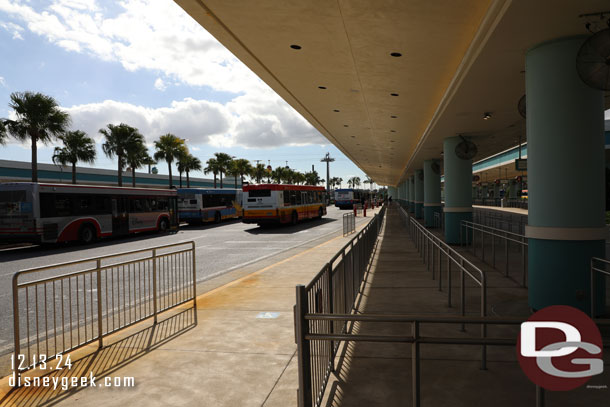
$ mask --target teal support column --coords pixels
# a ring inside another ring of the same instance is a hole
[[[414,179],[415,193],[415,215],[416,219],[423,219],[424,183],[424,174],[422,168],[415,171]]]
[[[391,197],[392,197],[392,200],[394,200],[398,199],[398,196],[396,187],[390,186],[388,186],[388,198]]]
[[[462,220],[472,221],[472,198],[471,194],[472,176],[472,160],[465,160],[458,157],[455,152],[455,148],[463,140],[459,137],[452,137],[444,140],[444,185],[445,205],[444,209],[445,215],[445,241],[450,244],[460,244],[460,225]]]
[[[413,213],[415,212],[415,186],[414,175],[410,176],[408,181],[409,201],[410,199],[409,206],[409,211]]]
[[[401,183],[401,187],[403,192],[403,197],[402,199],[404,200],[406,207],[405,209],[408,210],[408,202],[409,198],[408,193],[408,183],[406,180]]]
[[[575,63],[577,53],[586,37],[570,37],[543,43],[529,50],[526,55],[526,73],[529,213],[526,234],[528,238],[529,306],[536,310],[555,304],[569,305],[590,313],[590,257],[605,257],[605,241],[607,234],[605,220],[604,92],[583,84],[577,73]],[[596,309],[601,310],[604,304],[604,280],[599,277]]]
[[[440,166],[438,162],[434,160],[425,160],[423,169],[424,177],[424,225],[427,227],[434,227],[434,213],[441,213],[441,194],[440,171]]]

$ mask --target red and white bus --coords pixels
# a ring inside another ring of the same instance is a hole
[[[79,240],[85,243],[89,243],[101,237],[114,236],[147,231],[176,231],[178,227],[177,195],[176,190],[78,185],[31,183],[0,183],[0,242],[18,242],[51,243]]]
[[[273,184],[243,186],[243,205],[244,211],[242,219],[243,223],[256,223],[260,225],[272,223],[288,223],[295,224],[299,221],[305,219],[320,218],[326,214],[325,193],[325,188],[320,186]]]

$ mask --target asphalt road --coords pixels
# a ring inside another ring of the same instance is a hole
[[[88,246],[74,244],[7,249],[0,249],[0,356],[12,351],[12,298],[11,281],[13,274],[19,270],[129,251],[185,241],[195,241],[196,247],[197,277],[198,283],[235,269],[298,247],[326,236],[331,237],[342,230],[342,214],[348,213],[329,206],[327,215],[320,220],[305,221],[295,226],[263,228],[250,224],[245,224],[237,220],[224,222],[217,225],[212,224],[192,227],[188,226],[182,227],[178,233],[165,235],[153,234],[145,234],[128,237],[103,240]],[[364,219],[358,217],[358,224]],[[62,274],[59,269],[55,274]]]

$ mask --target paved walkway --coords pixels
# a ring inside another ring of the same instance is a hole
[[[28,373],[29,376],[45,374],[49,381],[49,387],[25,387],[11,391],[8,377],[0,380],[0,406],[36,406],[43,405],[80,406],[165,406],[239,407],[244,406],[287,407],[296,406],[297,379],[293,322],[293,306],[295,302],[295,285],[308,283],[322,267],[351,237],[344,237],[339,234],[327,241],[254,271],[254,264],[247,267],[249,274],[212,290],[197,298],[197,324],[194,323],[194,310],[186,306],[171,313],[162,314],[159,325],[153,327],[149,321],[135,326],[105,339],[106,346],[98,353],[93,345],[74,352],[71,356],[74,363],[72,369]],[[62,380],[68,381],[75,377],[89,377],[92,373],[96,378],[96,386],[71,390],[61,390]],[[104,387],[106,376],[112,381],[134,377],[135,387]],[[53,379],[59,387],[53,390]]]
[[[421,345],[421,406],[491,406],[496,407],[535,406],[535,387],[522,372],[516,360],[516,349],[512,347],[488,347],[488,370],[480,370],[480,346]],[[411,314],[422,316],[456,315],[459,311],[459,274],[453,270],[453,308],[447,305],[447,285],[443,284],[443,291],[438,291],[438,280],[433,280],[431,272],[427,271],[398,214],[398,207],[388,209],[384,226],[358,309],[360,313]],[[341,347],[336,360],[337,372],[331,375],[322,407],[386,407],[411,406],[411,347],[407,344],[357,342]],[[527,291],[512,280],[479,261],[478,266],[488,273],[488,311],[491,316],[527,318]],[[609,406],[610,369],[606,366],[606,373],[591,379],[589,383],[603,389],[582,388],[569,392],[547,393],[547,406]],[[354,328],[354,333],[403,336],[411,333],[410,324],[384,323],[357,323]],[[468,326],[465,333],[450,325],[424,325],[421,329],[422,336],[440,336],[460,338],[479,334],[479,326]],[[478,312],[479,291],[470,284],[467,290],[467,314],[474,315]],[[515,338],[518,334],[518,327],[489,328],[489,336]]]

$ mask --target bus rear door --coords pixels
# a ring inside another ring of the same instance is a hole
[[[112,236],[125,235],[129,233],[128,197],[112,197]]]

